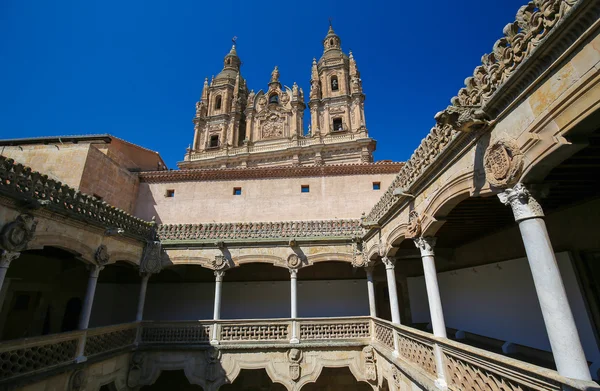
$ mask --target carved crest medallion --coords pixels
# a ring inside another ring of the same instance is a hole
[[[513,140],[498,140],[487,148],[484,157],[484,165],[487,181],[493,186],[502,188],[509,187],[517,183],[523,167],[523,155],[518,146]]]
[[[302,351],[298,349],[294,348],[288,351],[288,358],[290,362],[289,369],[290,378],[294,381],[297,381],[301,375],[301,371],[300,362],[302,359]]]
[[[107,248],[104,244],[101,244],[97,249],[95,253],[95,259],[98,265],[105,265],[108,263],[110,259],[110,255]]]
[[[28,242],[33,238],[37,223],[34,220],[33,216],[28,214],[21,214],[14,221],[7,224],[3,227],[0,233],[0,246],[4,249],[11,252],[16,252],[24,250],[27,246]]]
[[[140,272],[145,273],[157,273],[161,271],[162,265],[162,249],[160,241],[150,241],[146,246],[143,260],[140,266]]]
[[[79,391],[85,389],[85,387],[87,383],[87,378],[86,374],[84,370],[76,370],[71,376],[69,383],[69,390],[72,391]]]
[[[414,210],[409,213],[409,218],[407,230],[407,238],[413,239],[419,237],[421,234],[421,220],[418,213]]]
[[[262,139],[272,138],[276,138],[283,137],[283,123],[281,119],[280,119],[278,115],[273,113],[274,114],[269,115],[265,121],[262,126]]]
[[[216,255],[213,261],[212,260],[212,265],[215,270],[222,270],[226,268],[227,266],[227,260],[225,256],[221,255]]]
[[[365,365],[365,376],[368,381],[373,382],[377,381],[377,371],[375,363],[375,357],[374,350],[372,346],[366,346],[363,350],[363,354]]]
[[[301,266],[301,261],[300,257],[297,254],[293,253],[295,254],[290,254],[287,259],[287,266],[290,268],[295,269]]]

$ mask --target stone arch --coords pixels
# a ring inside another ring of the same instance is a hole
[[[349,357],[338,359],[327,357],[320,359],[316,365],[313,371],[302,377],[298,380],[293,390],[302,390],[302,388],[308,384],[317,382],[322,373],[324,368],[348,368],[350,372],[354,377],[357,382],[363,382],[369,384],[365,376],[362,367],[359,362],[361,353],[357,352],[358,354],[354,357]]]
[[[42,233],[36,233],[28,246],[27,250],[41,250],[45,247],[55,247],[69,252],[77,256],[77,258],[81,259],[89,263],[94,263],[94,254],[98,246],[91,246],[71,236],[58,233],[50,233],[44,232]]]
[[[345,262],[352,263],[353,259],[353,253],[322,253],[320,254],[316,254],[308,257],[308,264],[310,265],[322,262],[334,261],[339,262]]]
[[[133,252],[120,251],[110,252],[110,246],[109,249],[111,259],[109,263],[122,262],[129,264],[133,266],[139,266],[140,260],[139,254],[131,253]]]
[[[224,376],[219,379],[212,385],[211,390],[217,390],[222,386],[226,384],[232,384],[237,378],[242,370],[264,370],[271,381],[274,383],[280,384],[290,391],[294,390],[290,385],[290,378],[285,374],[279,373],[275,367],[274,363],[273,356],[269,355],[259,360],[255,359],[243,359],[243,355],[224,355],[221,361],[222,367],[224,371]]]
[[[129,385],[132,389],[135,386],[149,386],[155,384],[158,379],[161,375],[163,371],[173,371],[182,370],[189,383],[201,386],[205,390],[211,389],[208,386],[204,378],[204,371],[201,371],[196,374],[195,367],[206,368],[206,361],[204,357],[201,353],[193,352],[186,352],[184,353],[177,353],[171,354],[163,360],[160,353],[147,355],[144,360],[143,370],[139,379],[139,384]]]
[[[272,264],[275,266],[281,266],[285,265],[286,261],[284,258],[277,256],[273,255],[261,254],[251,254],[247,255],[243,255],[234,257],[231,258],[236,268],[245,264],[256,263],[265,263]]]

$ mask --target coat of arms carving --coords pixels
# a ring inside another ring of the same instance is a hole
[[[278,115],[273,113],[268,116],[265,120],[262,125],[262,139],[274,138],[278,138],[283,137],[283,128],[284,128],[282,119]]]
[[[509,187],[517,183],[523,166],[523,155],[518,146],[513,140],[498,140],[487,148],[484,157],[484,165],[486,178],[491,185],[502,188]]]

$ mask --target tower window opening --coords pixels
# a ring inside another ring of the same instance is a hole
[[[330,46],[333,46],[334,44],[334,40],[332,39],[330,39]]]
[[[229,66],[231,63],[231,59],[228,58],[226,62]]]
[[[221,108],[222,102],[222,98],[221,96],[217,96],[215,102],[215,107],[214,105],[215,110],[220,110]]]
[[[277,104],[279,103],[279,99],[277,94],[274,94],[269,97],[269,104]]]
[[[343,123],[341,118],[334,118],[333,121],[333,131],[343,131]]]
[[[219,146],[219,136],[217,135],[211,135],[209,145],[210,148],[215,148]]]
[[[331,77],[331,87],[332,91],[337,91],[339,90],[338,79],[335,75]]]

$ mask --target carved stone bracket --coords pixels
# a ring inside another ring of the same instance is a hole
[[[369,382],[373,383],[377,383],[377,371],[375,359],[375,352],[373,347],[369,345],[364,348],[362,352],[364,360],[365,370],[365,377]]]
[[[13,221],[3,226],[0,232],[0,248],[10,252],[18,252],[26,249],[29,242],[33,237],[37,224],[31,214],[21,214]]]
[[[21,253],[19,252],[12,252],[4,250],[0,250],[0,268],[7,268],[9,267],[11,262],[19,257]]]
[[[436,242],[437,238],[429,236],[427,237],[418,237],[413,239],[416,246],[420,251],[422,257],[427,256],[434,257],[434,249]]]
[[[503,140],[498,140],[487,148],[484,157],[484,167],[487,181],[493,186],[501,188],[509,187],[517,183],[522,172],[523,164],[523,154],[516,142],[512,140],[505,139]]]
[[[505,205],[510,205],[512,209],[516,223],[527,219],[536,218],[543,218],[544,214],[540,204],[535,200],[527,189],[522,183],[518,183],[512,188],[506,189],[503,193],[499,193],[498,196],[501,202]]]
[[[94,253],[94,258],[97,264],[102,266],[108,264],[110,260],[110,255],[106,246],[107,245],[101,244],[96,250],[95,255]]]
[[[488,118],[485,112],[481,108],[480,106],[449,106],[444,110],[435,114],[435,119],[438,125],[442,127],[448,125],[454,129],[461,132],[470,132],[482,129],[489,124]]]
[[[419,237],[421,233],[422,226],[420,216],[415,210],[411,210],[409,214],[409,218],[406,237],[412,239]]]

